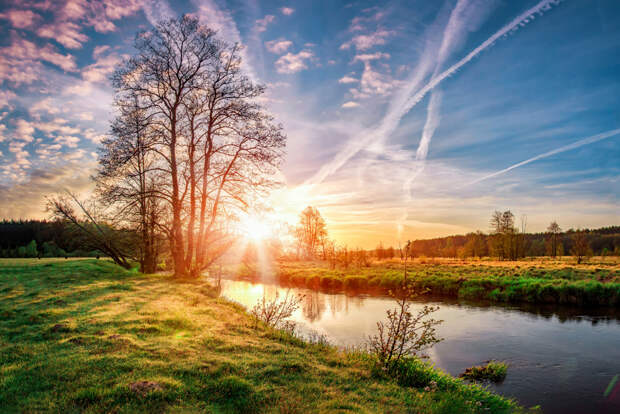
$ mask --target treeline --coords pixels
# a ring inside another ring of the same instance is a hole
[[[472,257],[495,257],[512,260],[524,257],[541,256],[554,256],[575,255],[583,250],[583,256],[592,255],[602,256],[613,255],[620,256],[620,226],[613,226],[597,229],[570,230],[563,232],[555,232],[551,231],[539,233],[497,232],[486,234],[480,231],[474,233],[423,240],[414,240],[412,251],[414,256],[465,258]],[[383,249],[377,248],[382,251],[376,255],[383,255]]]
[[[81,234],[72,229],[68,223],[58,220],[51,221],[43,220],[1,220],[0,225],[0,257],[7,258],[58,257],[94,257],[103,255],[100,251],[90,246]]]

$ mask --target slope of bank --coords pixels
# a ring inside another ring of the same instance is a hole
[[[513,262],[512,266],[493,266],[478,262],[458,264],[416,262],[408,265],[407,277],[408,283],[420,292],[425,292],[432,295],[456,298],[489,300],[495,302],[516,303],[520,302],[575,305],[584,306],[620,306],[620,272],[616,265],[609,267],[583,267],[538,265],[528,262]],[[279,267],[278,276],[281,283],[314,289],[342,290],[360,293],[375,293],[384,294],[401,286],[404,277],[403,264],[399,261],[386,261],[373,263],[362,267],[352,265],[347,269],[337,268],[332,270],[325,264],[317,262],[282,262]],[[241,268],[241,275],[253,277],[251,273]]]
[[[408,386],[401,386],[393,380],[373,375],[369,358],[364,354],[342,351],[321,343],[310,344],[285,333],[266,328],[255,329],[247,313],[239,306],[218,298],[214,289],[204,282],[182,283],[161,275],[143,275],[124,271],[110,262],[93,260],[58,261],[54,260],[0,260],[0,407],[2,412],[209,412],[217,413],[270,412],[278,413],[339,412],[505,413],[520,410],[515,404],[478,386],[472,386],[418,363],[410,365],[407,378]]]

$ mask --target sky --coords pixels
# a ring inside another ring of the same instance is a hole
[[[263,103],[283,126],[288,137],[286,158],[282,168],[283,187],[274,192],[271,201],[275,214],[293,224],[304,206],[315,205],[325,218],[332,238],[351,247],[373,247],[380,241],[387,245],[415,239],[486,230],[492,211],[510,209],[520,222],[523,217],[529,231],[542,231],[555,219],[563,229],[620,225],[620,2],[613,0],[515,1],[501,0],[389,1],[127,0],[18,0],[0,2],[0,216],[6,218],[45,218],[45,196],[67,189],[82,194],[88,193],[97,159],[96,149],[114,115],[112,106],[113,92],[109,77],[120,62],[135,52],[132,45],[136,34],[163,19],[190,13],[215,30],[222,39],[243,44],[244,68],[252,79],[268,86]]]

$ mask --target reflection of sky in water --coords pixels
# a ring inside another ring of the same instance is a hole
[[[620,413],[620,401],[612,402],[604,399],[603,393],[611,378],[620,372],[620,324],[615,320],[593,323],[587,319],[582,320],[570,319],[562,322],[557,315],[547,318],[510,308],[465,306],[455,303],[436,303],[442,306],[433,318],[445,320],[438,330],[439,336],[446,339],[428,352],[433,363],[456,376],[467,367],[492,359],[503,360],[510,364],[508,376],[504,383],[492,387],[502,394],[515,397],[526,406],[541,404],[545,413]],[[363,345],[368,337],[376,332],[376,322],[385,319],[385,311],[395,306],[391,299],[376,297],[353,297],[340,294],[328,294],[302,289],[290,289],[290,294],[304,295],[300,307],[292,317],[305,333],[309,330],[326,336],[331,343],[342,346]],[[283,297],[287,290],[276,286],[223,280],[223,295],[250,308],[265,294],[269,298],[274,298],[277,291]],[[422,303],[414,303],[413,309],[423,307]]]

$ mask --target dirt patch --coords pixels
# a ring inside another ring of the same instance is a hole
[[[117,339],[121,338],[121,335],[117,334],[113,334],[109,336],[108,335],[108,339]]]
[[[84,341],[81,337],[70,338],[69,342],[78,345],[80,345],[84,343]]]
[[[159,383],[151,381],[139,381],[129,385],[130,390],[135,393],[143,396],[153,391],[160,391],[164,389]]]
[[[59,299],[54,302],[55,305],[62,306],[66,306],[67,304],[67,302],[63,300]]]

